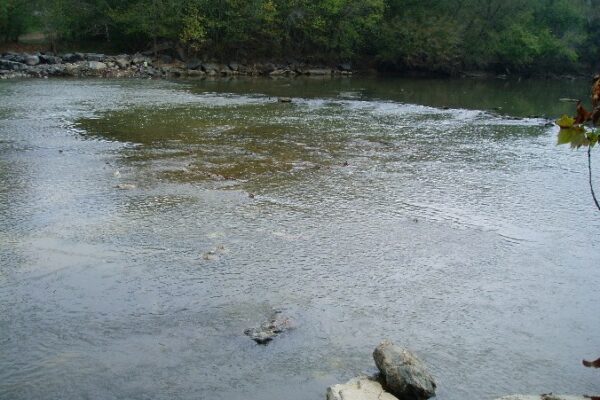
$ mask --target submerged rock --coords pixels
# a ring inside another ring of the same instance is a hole
[[[374,359],[377,366],[384,378],[386,386],[392,394],[403,400],[424,400],[436,395],[435,394],[436,385],[432,376],[430,375],[422,361],[409,351],[396,345],[389,341],[383,341],[375,350],[373,354]]]
[[[333,385],[327,389],[327,400],[398,400],[395,396],[385,391],[380,382],[374,377],[361,376],[352,379],[344,384]]]
[[[118,184],[115,186],[117,189],[124,190],[131,190],[136,188],[136,185],[132,184],[122,183],[123,184]]]
[[[249,328],[244,331],[244,334],[248,336],[257,343],[265,345],[274,339],[279,334],[292,328],[292,321],[290,318],[282,316],[280,312],[275,312],[268,322],[263,322],[259,327]]]

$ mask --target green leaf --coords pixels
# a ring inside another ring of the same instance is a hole
[[[575,123],[575,119],[566,115],[563,115],[562,117],[555,122],[560,128],[569,128],[573,127],[574,123]]]
[[[599,134],[595,132],[588,132],[587,136],[590,144],[589,143],[590,147],[592,147],[598,143],[599,138]]]
[[[569,128],[561,128],[558,135],[558,144],[570,144],[572,148],[578,148],[582,146],[586,146],[590,144],[590,141],[587,136],[585,128],[578,126],[573,126]]]

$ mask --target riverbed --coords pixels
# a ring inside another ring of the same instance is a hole
[[[370,353],[383,338],[408,347],[424,360],[437,380],[439,400],[489,399],[511,393],[547,393],[600,394],[600,373],[581,366],[581,359],[600,357],[600,308],[597,293],[600,282],[600,218],[589,193],[586,153],[556,146],[555,118],[575,108],[559,98],[588,98],[589,81],[504,81],[351,78],[345,79],[248,79],[188,81],[48,79],[0,82],[0,399],[323,399],[327,386],[376,370]],[[277,310],[294,321],[294,327],[263,347],[242,333],[268,319]],[[592,158],[596,184],[600,191],[600,158],[595,150]],[[277,102],[279,96],[292,97],[291,104]]]

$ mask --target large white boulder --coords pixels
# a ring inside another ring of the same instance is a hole
[[[361,376],[352,379],[344,384],[339,384],[332,386],[327,389],[327,400],[398,400],[395,396],[385,391],[380,383],[374,377]]]

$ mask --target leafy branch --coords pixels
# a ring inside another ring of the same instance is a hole
[[[555,123],[561,128],[558,135],[558,145],[570,144],[571,148],[575,148],[577,149],[583,146],[587,147],[588,170],[590,191],[591,191],[592,197],[597,208],[600,212],[600,203],[597,198],[593,187],[591,160],[591,150],[599,141],[599,135],[596,129],[592,128],[588,128],[582,123],[577,123],[577,118],[574,118],[564,115]]]

